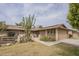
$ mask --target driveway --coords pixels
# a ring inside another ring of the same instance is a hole
[[[64,43],[72,45],[79,47],[79,39],[62,39],[62,40],[51,42],[43,42],[49,46],[54,45],[61,43]]]
[[[79,48],[79,39],[63,39],[65,40],[61,40],[61,42],[68,44],[75,45],[73,46],[78,46]]]

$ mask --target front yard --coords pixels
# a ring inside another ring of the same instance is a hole
[[[39,43],[35,42],[27,42],[29,43],[24,43],[12,45],[13,46],[0,47],[0,55],[11,55],[9,56],[13,55],[17,55],[18,57],[18,55],[23,56],[21,55],[32,56],[40,56],[38,55],[42,56],[44,56],[48,55],[46,56],[60,55],[79,55],[79,47],[77,47],[69,45],[62,43],[57,45],[51,46],[49,47]]]

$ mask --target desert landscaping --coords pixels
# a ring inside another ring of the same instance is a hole
[[[53,56],[60,55],[58,56],[64,55],[62,56],[66,55],[68,56],[75,55],[73,56],[78,55],[79,55],[79,47],[77,47],[70,45],[62,43],[55,45],[50,46],[46,46],[40,43],[34,42],[30,42],[26,43],[22,43],[9,46],[6,46],[0,47],[0,56]]]

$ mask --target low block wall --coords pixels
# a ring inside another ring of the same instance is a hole
[[[14,37],[0,37],[0,44],[12,43],[15,43],[16,42]]]

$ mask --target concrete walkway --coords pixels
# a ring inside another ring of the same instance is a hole
[[[34,41],[41,43],[47,46],[49,46],[61,43],[61,41],[57,41],[49,42],[42,41],[38,39],[34,39]]]
[[[78,46],[79,48],[79,40],[77,39],[64,39],[57,41],[49,42],[41,41],[38,39],[34,39],[34,41],[41,43],[47,46],[50,46],[61,43],[72,44],[70,45]]]

